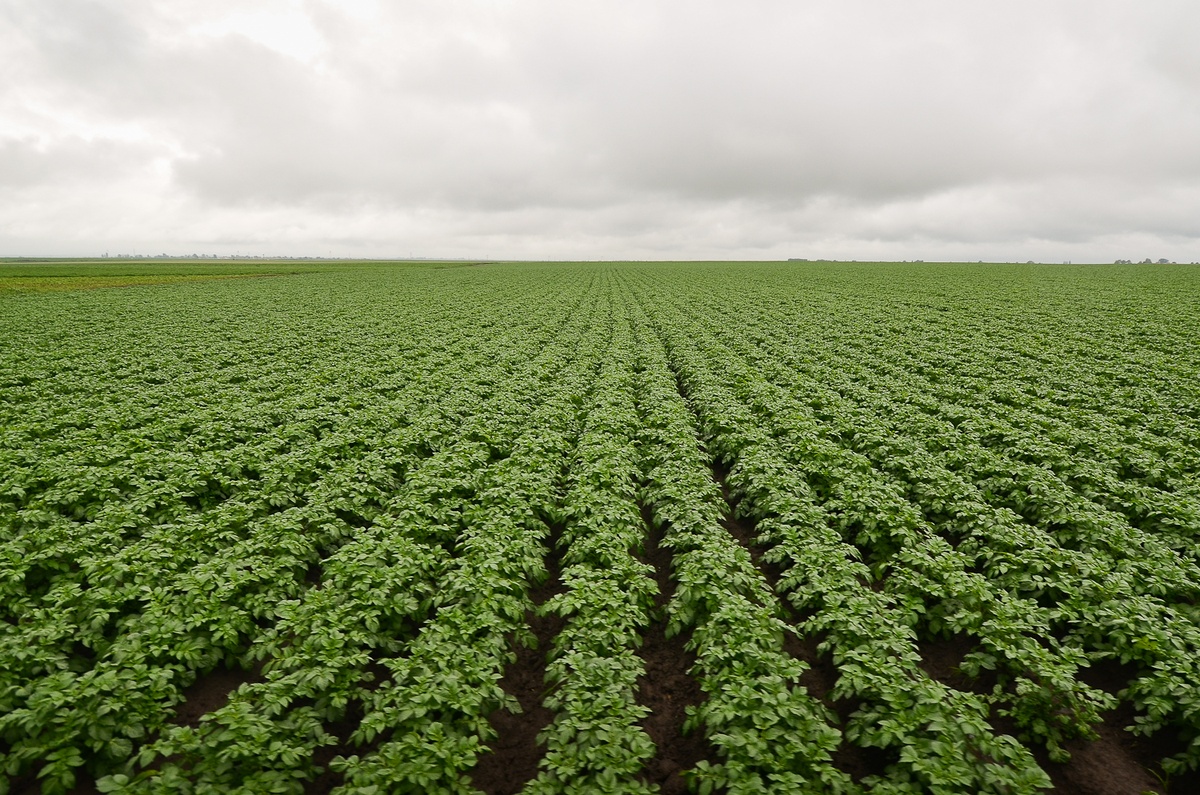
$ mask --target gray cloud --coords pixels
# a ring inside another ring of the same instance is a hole
[[[83,184],[101,187],[118,182],[126,177],[131,171],[142,167],[147,150],[143,147],[110,140],[91,141],[76,137],[43,142],[29,138],[11,138],[0,140],[0,169],[6,189],[15,189],[57,185],[69,188]]]
[[[994,8],[931,0],[912,2],[601,3],[367,2],[280,0],[254,5],[193,0],[0,0],[0,138],[0,253],[79,253],[110,247],[315,253],[540,257],[727,256],[1110,258],[1142,255],[1120,246],[1155,245],[1154,256],[1200,259],[1200,59],[1187,36],[1200,27],[1200,7],[1184,2],[1017,2]]]

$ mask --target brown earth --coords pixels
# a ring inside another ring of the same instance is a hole
[[[259,669],[248,670],[224,668],[217,668],[207,674],[200,675],[194,682],[183,691],[184,701],[176,707],[172,722],[177,725],[193,727],[198,726],[202,716],[226,705],[232,693],[245,683],[260,681]]]
[[[824,638],[800,632],[800,620],[790,603],[781,596],[780,603],[784,619],[789,625],[789,631],[785,633],[783,651],[808,665],[808,669],[801,675],[800,682],[810,695],[832,710],[837,717],[836,725],[841,730],[858,705],[849,701],[833,699],[832,691],[840,675],[829,654],[821,652],[819,646]],[[774,593],[778,593],[778,582],[783,573],[782,566],[763,560],[764,548],[756,543],[758,533],[753,522],[737,515],[737,503],[727,483],[728,469],[717,462],[713,468],[713,478],[720,488],[726,503],[726,511],[721,521],[722,525],[749,553],[753,562]],[[845,740],[833,756],[834,764],[858,782],[869,776],[883,774],[890,760],[889,754],[879,749],[859,747]]]
[[[1161,774],[1160,759],[1182,749],[1182,743],[1175,737],[1142,738],[1124,730],[1133,724],[1135,713],[1131,705],[1124,703],[1104,716],[1104,722],[1096,727],[1099,738],[1093,741],[1078,740],[1064,744],[1072,758],[1063,764],[1050,762],[1043,748],[1032,749],[1038,761],[1055,785],[1048,795],[1192,795],[1200,792],[1200,773],[1191,773],[1171,779]],[[967,677],[958,667],[977,644],[966,635],[921,642],[922,669],[936,680],[961,691],[990,694],[998,678],[987,670],[978,678]],[[832,700],[829,694],[839,675],[827,654],[819,653],[820,639],[795,632],[785,635],[785,651],[810,665],[800,681],[810,693],[835,711],[843,727],[857,705]],[[753,561],[774,591],[782,572],[779,566],[762,560],[764,549],[756,544],[757,532],[752,522],[736,516],[737,501],[726,482],[730,470],[719,461],[714,464],[713,475],[729,507],[722,524],[750,553]],[[876,749],[863,749],[845,742],[835,756],[835,764],[858,781],[869,775],[881,775],[888,765],[887,755]],[[1125,687],[1134,675],[1133,666],[1096,666],[1080,675],[1089,684],[1115,694]],[[996,717],[993,722],[999,732],[1015,734],[1017,728]],[[798,618],[785,599],[781,599],[786,620],[795,627]]]
[[[686,735],[683,730],[688,708],[700,705],[706,698],[698,682],[690,672],[696,661],[695,655],[685,647],[691,633],[682,633],[666,637],[665,609],[674,593],[670,548],[662,545],[662,532],[655,525],[648,508],[642,505],[642,513],[647,532],[644,560],[654,568],[659,592],[655,600],[656,619],[647,630],[640,653],[645,663],[645,675],[639,678],[638,703],[652,709],[641,725],[656,746],[656,755],[646,763],[645,780],[659,786],[663,795],[677,795],[688,791],[683,772],[694,767],[699,761],[716,758],[716,751],[699,730]]]
[[[664,795],[688,792],[683,773],[701,760],[719,761],[717,751],[700,732],[683,734],[687,707],[701,704],[705,697],[697,679],[690,673],[696,657],[686,649],[687,634],[666,638],[665,608],[675,588],[671,576],[671,553],[646,508],[642,508],[647,530],[644,561],[653,566],[660,593],[640,651],[647,673],[639,679],[638,702],[652,709],[642,726],[656,746],[656,755],[645,765],[644,780],[659,786]],[[1200,792],[1200,774],[1194,773],[1170,779],[1161,773],[1160,760],[1182,749],[1180,738],[1164,733],[1145,739],[1127,731],[1137,713],[1126,702],[1104,715],[1094,741],[1077,740],[1065,744],[1072,758],[1063,764],[1050,762],[1043,748],[1031,749],[1055,785],[1049,795],[1192,795]],[[548,652],[563,623],[561,617],[530,611],[525,616],[537,646],[516,645],[516,660],[507,667],[500,685],[520,703],[521,711],[496,710],[488,719],[499,736],[471,773],[473,784],[489,795],[514,795],[536,776],[544,751],[536,738],[554,717],[542,703],[546,693],[545,674]],[[822,638],[802,632],[802,622],[785,599],[781,599],[782,615],[791,628],[785,635],[783,651],[808,664],[800,685],[830,708],[843,728],[859,705],[831,697],[839,674],[828,653],[819,649]],[[977,644],[970,636],[959,635],[943,639],[927,639],[920,642],[921,668],[934,679],[960,691],[990,693],[998,678],[986,671],[979,679],[966,676],[959,666]],[[194,727],[203,715],[223,706],[239,685],[258,679],[258,672],[219,668],[201,677],[186,690],[173,722]],[[736,516],[736,503],[726,484],[727,469],[717,466],[713,473],[729,504],[722,526],[747,549],[768,584],[775,589],[783,570],[764,560],[753,522]],[[856,780],[883,774],[891,759],[887,753],[846,743],[835,753],[834,763]],[[353,704],[344,719],[328,728],[339,743],[316,750],[313,761],[326,769],[332,757],[367,751],[349,744],[348,737],[361,719],[361,707]],[[1080,673],[1081,680],[1113,694],[1120,692],[1137,673],[1133,666],[1101,663]],[[539,606],[564,589],[561,577],[560,528],[553,528],[547,555],[548,579],[530,593],[532,601]],[[304,787],[306,795],[324,795],[341,783],[341,776],[327,771]],[[41,791],[33,772],[12,782],[13,794],[32,795]],[[995,713],[991,722],[999,733],[1017,734],[1017,727]],[[69,795],[90,795],[97,792],[92,781],[81,781]]]
[[[201,716],[226,704],[231,693],[243,683],[258,680],[258,670],[248,670],[219,668],[201,676],[183,691],[184,701],[176,707],[173,723],[185,726],[197,726]],[[13,780],[10,785],[10,791],[15,795],[39,795],[43,789],[37,778],[38,765],[34,770]],[[98,795],[94,779],[80,768],[77,772],[77,782],[68,795]]]
[[[552,721],[553,713],[542,704],[547,690],[545,676],[549,650],[554,639],[562,629],[565,620],[559,615],[541,615],[531,610],[526,613],[527,625],[537,640],[534,648],[517,644],[517,659],[508,666],[500,682],[501,688],[519,702],[521,710],[518,714],[505,709],[494,711],[487,719],[498,735],[489,752],[481,755],[471,775],[473,785],[489,795],[512,795],[520,791],[528,781],[536,777],[545,750],[537,743],[537,735]],[[552,597],[564,591],[565,587],[561,580],[561,551],[558,546],[563,531],[559,525],[551,528],[546,563],[548,579],[530,593],[531,600],[539,607]]]
[[[304,784],[304,795],[325,795],[345,782],[341,773],[331,770],[329,766],[331,761],[338,756],[364,755],[374,750],[386,740],[386,734],[378,736],[370,743],[361,746],[351,742],[350,737],[359,726],[364,716],[363,702],[356,699],[350,701],[342,718],[325,726],[326,731],[337,739],[335,743],[315,749],[312,757],[314,765],[322,771],[316,778]],[[366,690],[373,691],[390,678],[391,672],[378,661],[372,660],[364,670],[370,677],[370,682],[363,685]]]

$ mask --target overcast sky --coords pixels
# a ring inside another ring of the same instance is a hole
[[[186,253],[521,258],[787,258],[1111,261],[1117,258],[1200,260],[1200,6],[1193,0],[963,2],[959,0],[729,0],[412,1],[408,0],[0,0],[0,256]]]

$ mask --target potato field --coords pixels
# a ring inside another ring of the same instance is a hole
[[[112,270],[114,281],[0,292],[0,793],[381,795],[610,793],[1079,794],[1200,793],[1200,267],[817,263],[330,263],[207,280],[200,271],[146,285]]]

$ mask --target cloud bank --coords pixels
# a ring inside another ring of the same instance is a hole
[[[268,0],[254,5],[223,0],[0,0],[0,255],[84,255],[104,252],[528,258],[844,258],[1110,261],[1114,258],[1200,260],[1200,52],[1188,38],[1200,27],[1200,6],[1187,2],[1015,2],[997,6],[925,0],[900,4],[884,0],[704,2],[532,2]]]

